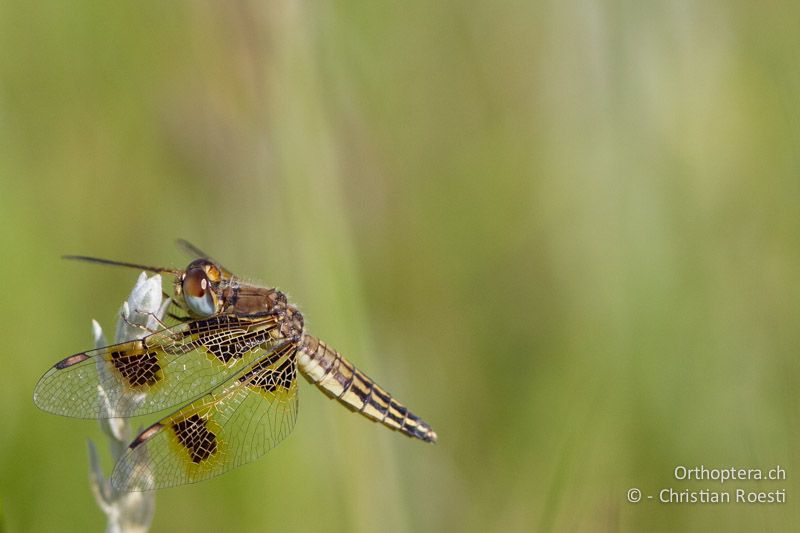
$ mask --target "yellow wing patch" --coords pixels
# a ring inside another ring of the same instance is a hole
[[[293,429],[297,414],[296,345],[285,341],[238,375],[211,392],[163,419],[146,430],[132,443],[128,452],[118,463],[112,476],[112,482],[119,490],[138,491],[162,488],[205,480],[260,457],[287,436]]]
[[[41,409],[61,415],[81,418],[128,417],[156,412],[198,397],[224,382],[252,364],[264,350],[273,346],[280,337],[277,317],[271,316],[254,318],[220,315],[206,319],[189,322],[156,332],[142,339],[76,354],[57,363],[41,378],[34,392],[34,401]],[[104,396],[98,399],[98,388],[103,390]]]

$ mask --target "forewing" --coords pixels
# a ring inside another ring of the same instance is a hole
[[[84,418],[128,417],[156,412],[196,398],[212,389],[253,363],[264,350],[273,346],[278,335],[276,316],[268,316],[255,318],[220,315],[208,319],[192,321],[159,331],[141,339],[73,355],[54,365],[40,380],[35,389],[34,401],[41,409],[60,415]]]
[[[258,458],[285,438],[293,429],[297,415],[296,346],[289,342],[278,346],[242,374],[148,428],[137,437],[115,467],[111,481],[118,490],[139,491],[163,488],[206,480]]]

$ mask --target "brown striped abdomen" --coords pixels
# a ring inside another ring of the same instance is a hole
[[[397,401],[388,393],[336,351],[315,337],[305,334],[298,353],[299,357],[298,361],[301,372],[308,380],[322,390],[328,396],[337,400],[353,411],[357,412],[394,430],[399,431],[410,437],[418,438],[427,442],[436,442],[437,436],[430,426]]]

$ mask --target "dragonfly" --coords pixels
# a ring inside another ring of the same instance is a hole
[[[172,301],[174,325],[163,324],[140,339],[73,354],[56,363],[42,376],[34,390],[34,403],[45,412],[79,418],[133,417],[178,408],[137,435],[114,467],[111,480],[116,489],[126,491],[154,490],[207,480],[260,457],[284,439],[294,428],[298,410],[298,373],[332,399],[363,416],[414,439],[435,444],[437,432],[331,346],[306,331],[302,314],[280,290],[243,281],[189,242],[180,240],[179,244],[195,257],[184,270],[80,256],[65,258],[137,269],[174,276]]]

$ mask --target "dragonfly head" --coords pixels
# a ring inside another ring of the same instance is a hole
[[[191,263],[181,275],[176,279],[175,290],[176,299],[185,303],[188,310],[191,315],[202,318],[213,316],[221,310],[221,299],[219,295],[219,285],[222,278],[222,273],[220,268],[212,262],[206,259],[197,259]]]

